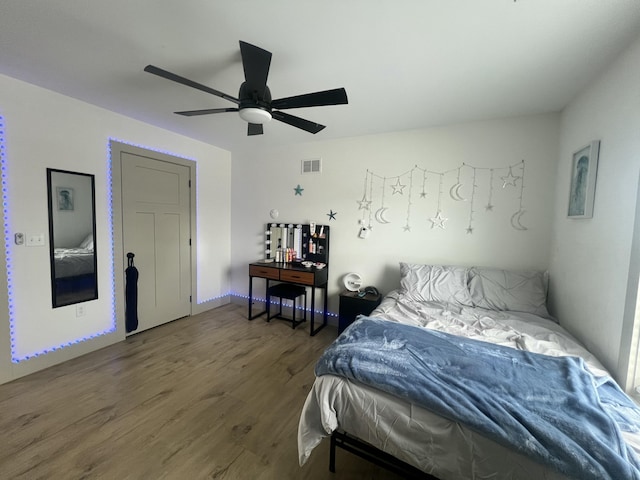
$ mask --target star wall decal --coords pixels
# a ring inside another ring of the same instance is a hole
[[[411,230],[410,224],[409,226],[408,224],[403,227],[403,231],[408,232],[412,231]]]
[[[298,183],[297,187],[294,188],[295,194],[295,195],[299,195],[301,196],[304,189]]]
[[[437,226],[438,227],[442,229],[445,229],[444,223],[448,220],[448,218],[442,217],[441,211],[438,211],[436,216],[429,219],[432,223],[431,227],[432,229]]]
[[[505,176],[502,176],[501,179],[503,180],[503,184],[502,188],[504,188],[509,185],[510,186],[514,186],[515,188],[517,180],[521,178],[521,177],[513,175],[511,168],[509,168],[509,174]]]
[[[326,214],[329,218],[329,220],[333,220],[337,219],[335,217],[337,214],[337,212],[335,212],[332,210],[330,210],[330,213]]]
[[[470,225],[469,227],[467,227],[466,232],[467,234],[471,234],[473,233],[473,229]]]
[[[403,189],[407,186],[400,183],[400,177],[398,177],[396,184],[392,185],[391,186],[393,190],[393,194],[400,193],[402,196],[403,194]]]
[[[493,211],[494,207],[495,206],[490,203],[489,203],[485,206],[485,210],[488,211]]]
[[[368,200],[367,201],[366,194],[364,194],[362,200],[358,201],[359,206],[359,210],[363,209],[368,210],[370,209],[370,204],[371,206],[372,201]]]

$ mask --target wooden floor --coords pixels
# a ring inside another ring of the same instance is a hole
[[[180,320],[129,337],[126,341],[0,386],[0,479],[249,479],[253,480],[310,479],[395,479],[399,478],[338,449],[336,475],[328,472],[328,439],[322,442],[304,467],[298,466],[296,437],[299,414],[314,378],[313,367],[321,352],[336,336],[336,329],[329,326],[314,337],[309,337],[306,323],[293,330],[288,323],[276,320],[266,323],[263,316],[247,322],[245,308],[228,305],[209,312]]]

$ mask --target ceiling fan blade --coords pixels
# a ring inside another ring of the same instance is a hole
[[[325,128],[325,126],[320,124],[291,115],[283,112],[277,111],[272,111],[272,118],[273,118],[287,124],[304,130],[311,133],[315,134]]]
[[[230,112],[236,112],[240,109],[236,108],[217,108],[213,109],[205,109],[199,110],[183,111],[173,112],[176,114],[187,116],[193,116],[213,114],[219,113]]]
[[[256,91],[259,98],[263,99],[265,90],[267,85],[267,79],[269,71],[272,54],[269,52],[246,42],[240,41],[240,47],[247,90],[252,93]]]
[[[262,135],[263,133],[263,126],[262,124],[258,124],[248,123],[248,136],[258,135]]]
[[[348,100],[345,88],[338,88],[324,91],[306,94],[290,97],[273,100],[271,104],[272,108],[285,109],[332,105],[347,104]]]
[[[147,65],[144,69],[144,71],[181,84],[185,85],[222,98],[232,102],[236,104],[240,103],[238,99],[227,94],[185,78],[152,65]]]

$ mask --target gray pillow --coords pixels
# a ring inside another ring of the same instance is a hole
[[[405,294],[416,301],[428,301],[445,302],[458,305],[473,306],[472,300],[468,288],[469,268],[458,266],[424,265],[416,264],[400,263],[401,280],[400,284]]]
[[[546,306],[548,282],[548,273],[541,271],[514,271],[480,267],[472,267],[470,273],[469,289],[474,306],[493,310],[526,312],[550,319]]]

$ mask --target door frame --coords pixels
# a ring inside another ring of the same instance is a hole
[[[190,294],[191,298],[189,315],[193,315],[197,291],[197,227],[196,222],[197,218],[196,169],[197,163],[192,160],[110,139],[109,144],[109,154],[110,170],[112,227],[113,249],[113,270],[114,308],[116,315],[118,331],[125,332],[125,275],[124,271],[125,257],[123,241],[122,188],[121,155],[126,153],[189,167],[189,179],[191,183],[190,194],[190,236],[191,240],[190,257],[191,283]]]

